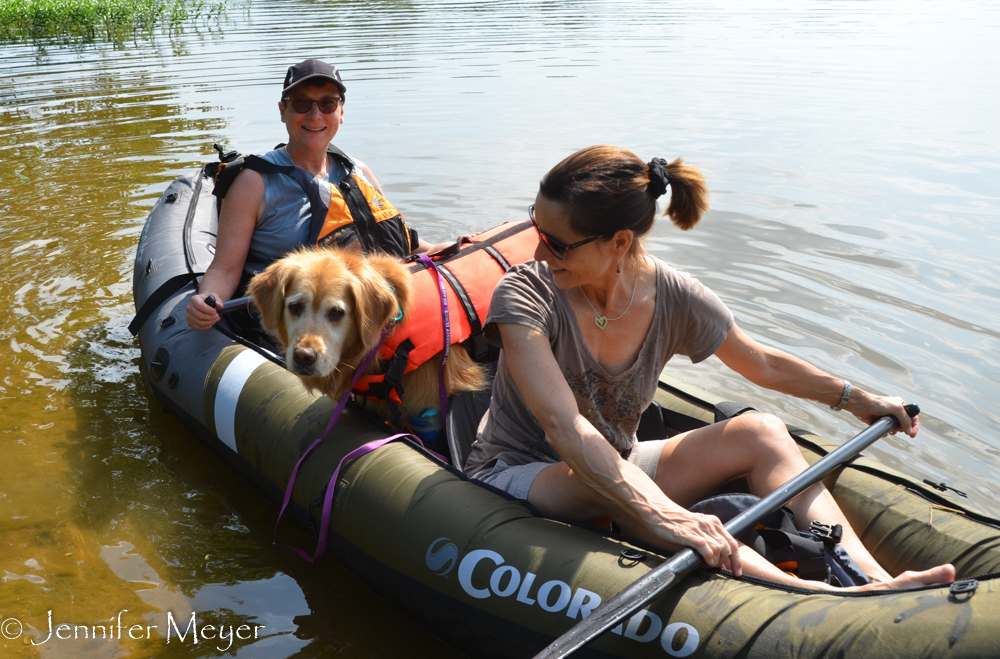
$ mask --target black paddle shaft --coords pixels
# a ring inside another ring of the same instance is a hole
[[[217,313],[222,315],[246,308],[251,304],[252,300],[249,296],[235,299],[222,303],[222,309],[217,309],[217,301],[214,295],[210,295],[205,299],[205,303],[209,306],[216,309]]]
[[[554,659],[568,656],[635,612],[659,594],[670,588],[702,563],[702,557],[690,548],[685,548],[617,594],[535,656],[534,659]],[[898,426],[898,420],[891,415],[881,418],[853,438],[834,450],[748,509],[730,520],[725,526],[730,535],[737,536],[754,527],[761,520],[850,460],[863,450]],[[919,413],[919,407],[912,404],[904,407],[911,419]]]

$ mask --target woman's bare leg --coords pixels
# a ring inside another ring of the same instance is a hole
[[[746,478],[751,493],[763,497],[806,469],[808,465],[785,426],[777,417],[767,414],[748,414],[720,423],[676,436],[662,450],[655,481],[671,499],[686,507],[714,494],[727,483],[740,478]],[[864,572],[876,582],[887,582],[892,578],[878,563],[863,544],[824,485],[817,483],[789,503],[799,529],[807,530],[812,520],[843,527],[842,545]]]
[[[740,545],[740,558],[743,566],[744,574],[791,586],[816,590],[845,591],[889,590],[899,590],[954,581],[955,571],[952,565],[944,565],[923,571],[906,571],[895,578],[891,577],[884,581],[861,586],[853,586],[845,588],[839,588],[823,582],[801,579],[780,570],[749,547]]]
[[[751,414],[675,436],[666,443],[660,455],[655,482],[671,500],[686,507],[715,494],[727,483],[742,478],[746,478],[751,493],[763,497],[803,471],[808,465],[782,422],[771,414]],[[864,546],[825,487],[820,482],[789,503],[798,527],[805,530],[814,519],[827,524],[840,524],[843,528],[842,544],[861,569],[875,581],[872,587],[905,588],[954,580],[954,568],[948,565],[921,572],[906,572],[894,579],[881,567]],[[644,529],[617,510],[575,476],[566,463],[555,463],[541,471],[530,489],[529,499],[543,514],[585,520],[608,516],[619,523],[626,535],[654,545],[661,544]],[[821,583],[800,580],[779,570],[748,548],[742,546],[740,554],[746,574],[800,587],[833,588]],[[678,547],[663,547],[672,551]]]
[[[590,488],[577,478],[565,463],[556,463],[545,468],[536,478],[529,493],[529,499],[543,514],[574,519],[589,520],[598,517],[609,517],[626,522],[622,529],[626,536],[655,545],[662,545],[645,527],[628,523],[631,518],[607,507],[606,502],[595,494]],[[821,590],[837,590],[833,586],[820,582],[803,580],[782,571],[747,546],[740,545],[740,553],[744,574],[791,586]],[[949,565],[923,572],[907,572],[894,579],[862,587],[852,587],[851,590],[865,590],[875,588],[902,589],[954,580],[954,570]],[[670,546],[664,548],[674,552],[678,547]]]

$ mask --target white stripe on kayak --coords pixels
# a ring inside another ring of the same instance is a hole
[[[235,432],[235,422],[236,410],[240,395],[245,384],[255,369],[267,360],[254,351],[248,349],[241,352],[227,367],[219,383],[215,399],[214,413],[216,430],[219,439],[233,450],[237,451]]]

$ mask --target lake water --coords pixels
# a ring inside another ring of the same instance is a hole
[[[148,397],[137,370],[138,346],[125,329],[132,314],[131,261],[146,213],[170,180],[211,158],[213,141],[247,152],[263,152],[286,137],[275,106],[286,66],[316,56],[339,65],[348,88],[345,122],[336,143],[371,166],[393,202],[431,242],[524,217],[542,175],[565,155],[596,142],[626,146],[644,157],[682,158],[706,171],[714,208],[695,230],[682,234],[663,222],[648,243],[653,253],[700,278],[723,297],[744,329],[868,390],[900,395],[924,408],[919,438],[888,437],[869,453],[905,474],[946,482],[968,493],[972,504],[1000,516],[1000,383],[1000,238],[1000,5],[988,2],[449,2],[271,0],[231,10],[226,20],[190,22],[182,33],[116,46],[0,45],[0,432],[6,465],[0,484],[0,618],[16,618],[25,631],[19,640],[0,640],[4,657],[216,656],[217,645],[130,639],[25,643],[44,639],[50,609],[56,622],[102,625],[124,608],[123,622],[163,626],[163,611],[196,611],[225,624],[264,624],[262,637],[228,647],[240,657],[451,656],[451,652],[368,593],[330,560],[312,568],[269,542],[275,511]],[[711,360],[698,366],[674,362],[670,372],[838,440],[852,435],[861,424],[816,404],[761,391]]]

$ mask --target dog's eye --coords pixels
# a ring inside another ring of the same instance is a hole
[[[327,312],[328,319],[332,322],[338,322],[344,317],[345,313],[344,309],[339,307],[333,307]]]
[[[293,317],[297,317],[301,315],[303,311],[303,304],[300,302],[294,302],[289,304],[287,308],[289,312]]]

